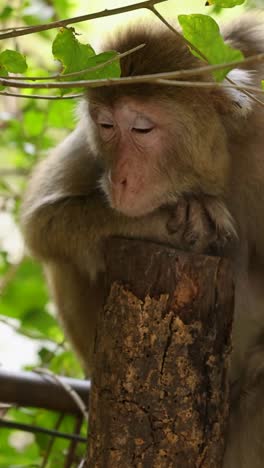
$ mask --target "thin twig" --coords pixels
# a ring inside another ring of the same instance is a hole
[[[25,330],[20,328],[21,327],[11,322],[10,319],[0,315],[0,323],[1,323],[7,326],[14,331],[14,332],[31,339],[42,341],[50,343],[54,345],[56,345],[56,349],[59,348],[64,348],[64,342],[58,343],[50,338],[41,336],[36,333],[28,331]],[[52,352],[55,353],[56,351]]]
[[[6,39],[14,37],[18,37],[34,33],[67,26],[71,24],[78,23],[95,19],[119,14],[137,10],[142,9],[150,9],[156,4],[167,2],[169,0],[149,0],[138,3],[116,8],[112,9],[106,9],[99,12],[94,13],[66,19],[52,22],[40,25],[25,27],[14,28],[10,31],[1,33],[0,35],[0,39]]]
[[[247,96],[255,102],[263,106],[264,106],[264,105],[263,101],[259,100],[256,96],[252,95],[253,94],[247,91],[250,88],[244,85],[242,87],[237,85],[236,84],[236,83],[227,76],[226,79],[230,84],[231,86],[236,85],[237,89],[244,93]],[[251,87],[252,92],[259,92],[257,91]],[[264,91],[262,90],[260,89],[260,91]]]
[[[188,46],[199,55],[200,58],[204,60],[208,63],[208,58],[193,44],[187,39],[175,28],[156,10],[154,5],[148,8],[161,20],[159,21],[163,22],[177,37],[181,37],[186,44]],[[257,103],[263,106],[263,102],[247,91],[245,86],[241,87],[241,85],[238,89],[242,92],[247,96]],[[237,86],[235,82],[227,76],[226,79],[230,84],[230,85]],[[251,90],[255,93],[257,91]]]
[[[200,57],[202,59],[208,64],[208,60],[206,56],[194,45],[187,39],[174,27],[155,9],[154,5],[148,8],[148,9],[155,14],[163,24],[167,26],[167,28],[171,30],[175,35],[183,40],[187,46],[188,46],[197,53]]]
[[[152,83],[167,84],[164,80],[172,80],[176,72],[171,72],[169,73],[162,73],[146,75],[141,75],[130,77],[95,80],[84,80],[73,82],[58,83],[54,82],[50,83],[41,83],[31,84],[13,80],[0,79],[0,84],[6,86],[10,86],[18,88],[55,89],[65,89],[74,87],[87,88],[92,88],[108,86],[125,85],[129,85],[137,83]],[[263,94],[264,90],[253,86],[246,85],[241,88],[241,85],[232,84],[228,85],[222,83],[212,82],[198,82],[178,81],[176,86],[190,87],[190,82],[193,87],[213,87],[230,88],[242,90],[246,90],[257,93]]]
[[[49,442],[40,466],[40,468],[44,468],[46,467],[49,460],[49,457],[53,448],[54,444],[56,440],[56,437],[57,436],[53,435],[50,440]],[[64,414],[60,414],[56,422],[54,429],[55,430],[57,431],[62,423],[65,416]],[[75,440],[74,442],[76,443]]]
[[[264,53],[260,53],[241,60],[212,65],[207,65],[195,68],[179,70],[171,72],[165,72],[157,74],[145,75],[139,75],[142,77],[162,77],[166,79],[183,78],[205,74],[220,70],[227,68],[232,69],[240,65],[248,65],[251,63],[260,62],[264,62]],[[63,75],[56,75],[48,77],[7,77],[0,76],[0,79],[11,80],[31,81],[55,79],[59,77],[62,78],[76,74],[80,74],[85,71],[75,72],[71,74]],[[119,59],[126,54],[127,55],[129,51],[119,55]],[[75,97],[79,97],[79,95],[75,95],[71,96],[68,96],[68,98]],[[132,77],[124,77],[120,79],[123,80],[126,78],[130,78]],[[132,78],[138,78],[138,76],[136,76]],[[73,83],[79,83],[78,82],[71,82]],[[6,95],[12,95],[11,93]],[[140,46],[143,47],[143,44]]]
[[[38,426],[11,421],[0,418],[0,427],[10,429],[20,430],[26,432],[34,433],[37,434],[39,433],[57,437],[62,438],[68,440],[75,440],[79,442],[86,443],[87,439],[79,435],[66,433],[65,432],[57,431],[52,429],[48,429]]]
[[[0,171],[0,178],[10,176],[27,176],[30,172],[30,170],[22,168],[1,168]]]
[[[91,67],[78,71],[70,73],[64,74],[56,74],[49,76],[43,76],[39,77],[35,76],[34,77],[20,76],[15,78],[16,80],[37,81],[54,80],[58,79],[58,80],[67,78],[81,75],[87,73],[93,72],[101,69],[108,65],[125,57],[145,47],[145,44],[141,44],[121,54],[117,53],[117,55],[111,58],[106,61],[95,66]],[[8,77],[0,76],[2,78],[12,79],[12,77]]]
[[[20,98],[34,99],[53,100],[64,100],[75,99],[79,98],[83,96],[83,94],[79,94],[62,96],[52,96],[46,95],[48,96],[43,95],[25,94],[12,93],[6,92],[0,92],[0,95],[13,97]]]
[[[216,82],[203,82],[185,81],[181,81],[161,79],[157,80],[157,83],[168,86],[169,85],[181,87],[200,88],[208,88],[208,89],[217,87],[223,89],[236,89],[242,92],[255,102],[264,107],[264,102],[255,96],[248,92],[249,91],[260,94],[264,94],[264,90],[256,87],[244,85],[238,85],[233,81],[226,78],[226,80],[233,84],[224,84]]]
[[[72,387],[64,381],[62,381],[59,377],[49,370],[41,368],[37,368],[33,371],[41,375],[47,376],[51,378],[57,383],[64,388],[64,389],[70,396],[72,398],[83,415],[84,418],[87,422],[88,418],[88,411],[86,406],[81,398],[76,391],[74,391]]]
[[[68,451],[68,453],[65,460],[64,468],[69,468],[73,467],[74,460],[77,446],[78,443],[75,441],[71,441],[70,444]],[[76,420],[75,424],[74,431],[75,434],[79,434],[81,430],[83,422],[83,418],[81,417],[77,417]]]
[[[80,464],[79,464],[78,468],[86,468],[86,459],[82,459],[84,460],[81,460]]]
[[[232,85],[219,83],[217,82],[207,82],[185,81],[169,80],[163,79],[159,79],[155,81],[159,84],[167,85],[168,86],[187,87],[208,88],[215,88],[217,87],[223,89],[221,88],[228,89],[237,89],[242,91],[245,90],[249,90],[260,94],[264,94],[264,90],[253,86],[248,86],[246,85],[241,87],[241,85],[234,84]]]

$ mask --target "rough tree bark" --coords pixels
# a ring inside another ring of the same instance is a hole
[[[227,377],[228,359],[231,347],[231,333],[233,313],[233,287],[230,263],[224,258],[185,254],[168,247],[142,241],[110,239],[106,251],[107,270],[105,306],[99,319],[95,351],[96,368],[94,372],[90,402],[89,444],[87,462],[88,468],[166,468],[217,468],[221,467],[224,448],[224,437],[228,412],[228,388]]]

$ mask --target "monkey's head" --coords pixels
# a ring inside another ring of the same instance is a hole
[[[230,161],[226,128],[223,122],[223,115],[231,105],[231,98],[223,90],[179,87],[158,85],[153,83],[136,84],[90,89],[87,93],[87,102],[84,104],[88,118],[88,139],[95,156],[101,160],[103,171],[100,184],[112,207],[128,216],[143,216],[162,205],[175,202],[180,195],[192,193],[206,193],[212,195],[221,195],[228,183]],[[201,66],[200,61],[192,55],[183,40],[168,30],[161,27],[153,28],[137,27],[115,36],[103,46],[103,50],[111,49],[122,53],[140,44],[146,44],[143,48],[121,60],[121,76],[131,76],[173,71]],[[206,81],[213,79],[207,74],[190,78],[195,81]]]

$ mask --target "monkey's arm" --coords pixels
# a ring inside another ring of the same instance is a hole
[[[168,218],[168,211],[160,210],[146,217],[134,219],[120,215],[109,207],[103,195],[97,187],[101,169],[90,152],[83,131],[79,126],[36,170],[29,185],[22,209],[22,224],[26,242],[32,253],[43,262],[49,285],[66,333],[73,344],[88,374],[90,374],[92,364],[94,333],[97,313],[100,308],[103,295],[103,282],[99,272],[103,267],[101,243],[106,236],[117,235],[151,238],[157,240],[168,242],[174,238],[167,233],[166,225]]]

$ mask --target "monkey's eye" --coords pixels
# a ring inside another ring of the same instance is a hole
[[[133,126],[132,131],[140,134],[145,134],[150,133],[153,129],[155,127],[144,128],[140,128],[134,127]]]
[[[104,129],[113,129],[114,125],[110,123],[105,123],[101,122],[100,124],[99,122],[99,126]]]
[[[154,128],[154,124],[151,120],[151,119],[144,115],[142,115],[138,114],[134,122],[133,121],[132,132],[139,134],[147,134],[151,132]]]

